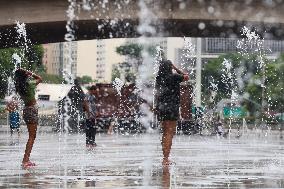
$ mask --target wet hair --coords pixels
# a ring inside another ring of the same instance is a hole
[[[25,96],[27,93],[28,83],[27,78],[28,80],[28,76],[24,70],[19,69],[15,71],[14,80],[16,92],[21,96]]]
[[[74,79],[73,83],[74,81],[74,85],[80,85],[80,82],[78,78],[77,78],[75,79]]]
[[[172,74],[172,64],[170,60],[163,60],[160,62],[158,74],[156,78],[156,82],[158,86],[163,85],[163,84],[168,76]]]

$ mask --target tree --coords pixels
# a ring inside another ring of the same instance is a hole
[[[142,51],[145,50],[151,55],[149,56],[153,56],[156,54],[156,50],[155,46],[153,46],[143,47],[142,45],[135,43],[129,43],[131,44],[122,45],[116,48],[116,52],[121,55],[129,57],[132,62],[128,62],[136,65],[133,65],[133,66],[138,68],[142,63]]]
[[[43,82],[44,83],[59,84],[65,83],[64,82],[64,81],[63,77],[57,75],[49,74],[42,72],[40,74],[42,78]]]
[[[140,59],[142,57],[141,53],[143,49],[142,45],[137,44],[135,43],[130,43],[132,44],[128,44],[120,46],[116,48],[116,52],[121,55],[128,56],[131,58],[138,59]]]
[[[284,54],[282,54],[276,61],[268,65],[267,64],[266,75],[267,79],[266,80],[266,90],[268,98],[268,102],[270,106],[271,109],[276,111],[279,112],[284,112],[284,95],[283,97],[284,91]]]
[[[19,48],[14,48],[0,49],[0,98],[4,98],[6,93],[7,93],[8,79],[9,76],[12,76],[13,70],[14,70],[16,65],[15,64],[16,60],[12,59],[14,54],[14,57],[20,57],[21,61],[21,67],[28,69],[32,71],[39,72],[43,70],[42,62],[43,52],[43,48],[40,44],[35,46],[31,46],[28,50],[27,52],[23,52],[23,50]]]
[[[114,65],[112,69],[111,81],[114,81],[116,77],[117,78],[120,78],[121,75],[119,70],[117,66],[118,65]]]
[[[143,46],[135,43],[130,43],[132,44],[128,44],[120,46],[116,48],[116,52],[121,55],[126,56],[128,57],[131,64],[135,69],[137,71],[138,71],[138,67],[142,64],[142,54]]]
[[[125,63],[130,65],[130,67],[134,68],[133,71],[135,72],[131,72],[127,71],[125,76],[127,77],[125,79],[132,82],[135,82],[136,78],[136,76],[135,76],[138,71],[139,66],[141,66],[143,59],[142,54],[143,50],[146,50],[153,58],[156,53],[156,49],[154,45],[145,47],[139,44],[135,43],[129,43],[131,44],[126,44],[118,47],[116,48],[116,52],[121,55],[129,57],[128,58],[128,59],[129,62],[120,63],[122,64],[126,64]],[[116,70],[112,70],[115,71],[114,74],[118,74],[119,70],[118,69]],[[121,76],[121,73],[119,73],[119,76]],[[113,78],[112,76],[112,79],[115,79],[115,77]]]
[[[88,84],[93,82],[93,81],[92,77],[85,75],[81,76],[83,77],[78,77],[79,82],[83,84]]]
[[[260,111],[263,98],[267,98],[269,98],[271,104],[281,101],[280,90],[283,92],[283,87],[281,89],[281,85],[283,86],[283,75],[281,79],[281,69],[276,70],[276,67],[281,67],[279,61],[274,62],[264,59],[264,68],[260,67],[259,58],[256,54],[252,54],[245,56],[236,53],[234,54],[227,54],[220,57],[216,59],[210,60],[204,67],[202,82],[204,89],[205,96],[205,100],[208,104],[209,102],[210,91],[214,91],[217,93],[213,106],[223,98],[230,98],[232,94],[232,91],[237,92],[238,95],[242,97],[242,102],[245,108],[254,116],[258,109]],[[231,64],[230,73],[225,74],[224,69],[224,60],[228,60]],[[263,87],[262,84],[263,74],[265,74],[265,87],[266,95],[263,97],[262,92]],[[230,77],[227,76],[231,73]]]

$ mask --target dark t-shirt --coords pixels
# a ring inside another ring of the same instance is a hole
[[[158,94],[157,97],[158,108],[159,110],[168,109],[175,109],[175,110],[179,108],[180,100],[180,84],[183,80],[183,76],[179,74],[171,74],[161,80],[158,85],[157,90]]]
[[[89,116],[86,112],[86,118],[89,119],[95,119],[96,117],[96,104],[95,106],[96,97],[93,95],[89,93],[88,92],[85,96],[85,100],[87,101],[89,108],[90,114],[90,118]]]

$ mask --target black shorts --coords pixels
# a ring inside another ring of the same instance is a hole
[[[38,110],[37,106],[33,105],[35,106],[28,106],[24,107],[23,112],[23,118],[26,124],[38,124]]]
[[[160,105],[158,109],[158,113],[157,116],[159,121],[177,121],[179,118],[179,106],[175,105]]]

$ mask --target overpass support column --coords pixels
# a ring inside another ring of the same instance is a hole
[[[201,71],[202,67],[201,52],[201,38],[197,38],[196,49],[197,47],[196,56],[196,92],[195,97],[196,107],[201,107]]]

